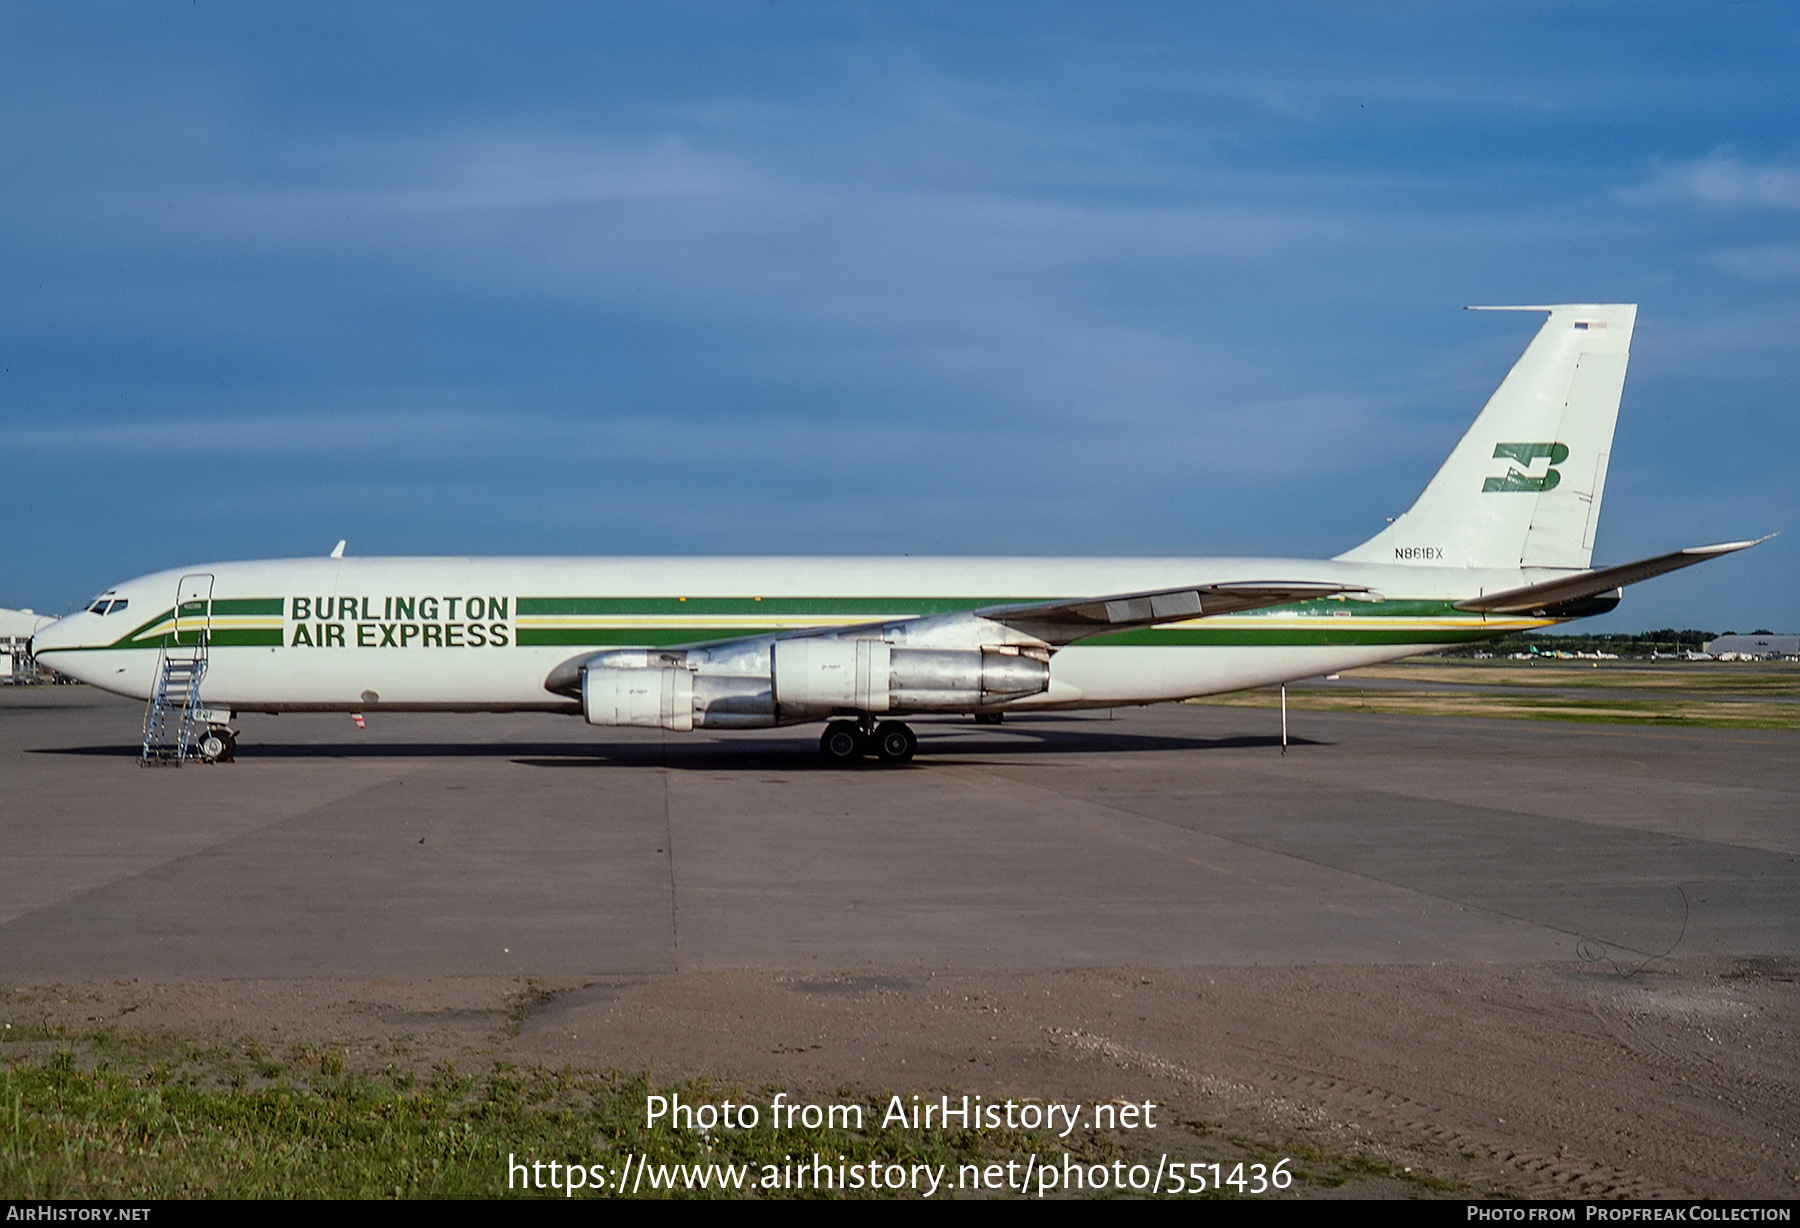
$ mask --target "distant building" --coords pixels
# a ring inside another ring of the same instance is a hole
[[[1783,657],[1800,656],[1800,635],[1752,634],[1727,634],[1707,642],[1703,647],[1704,651],[1715,657],[1728,653],[1754,657]]]
[[[31,675],[27,645],[31,636],[38,627],[53,621],[53,616],[36,615],[32,610],[13,610],[0,608],[0,679],[13,680]]]

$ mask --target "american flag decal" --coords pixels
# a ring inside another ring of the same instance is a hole
[[[1603,320],[1578,320],[1574,322],[1574,328],[1578,330],[1603,330],[1607,328],[1607,322]]]

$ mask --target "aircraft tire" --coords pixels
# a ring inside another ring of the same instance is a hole
[[[867,750],[860,730],[853,723],[838,721],[829,723],[821,736],[819,748],[823,758],[834,764],[849,764],[861,759]]]
[[[882,763],[893,765],[903,764],[912,760],[917,751],[917,738],[909,726],[902,722],[885,722],[876,728],[873,739],[876,754]]]
[[[233,762],[235,758],[236,739],[233,731],[223,728],[210,728],[195,743],[195,756],[207,764]]]
[[[1004,712],[979,712],[974,714],[974,723],[982,725],[998,725],[1003,723]]]

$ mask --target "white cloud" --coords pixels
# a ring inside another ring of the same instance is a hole
[[[1646,182],[1619,191],[1620,197],[1630,203],[1694,202],[1716,206],[1755,206],[1800,210],[1800,166],[1779,163],[1749,164],[1726,148],[1720,148],[1703,158],[1672,164],[1656,164]]]
[[[1723,248],[1708,254],[1712,263],[1745,280],[1762,283],[1776,283],[1800,280],[1800,242],[1785,242]]]

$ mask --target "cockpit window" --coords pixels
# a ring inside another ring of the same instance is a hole
[[[103,615],[124,610],[128,605],[128,600],[120,599],[114,599],[111,593],[106,593],[96,598],[84,609],[88,612],[92,612],[98,615]]]
[[[105,613],[110,614],[119,612],[125,610],[129,604],[127,599],[119,599],[111,602]]]

